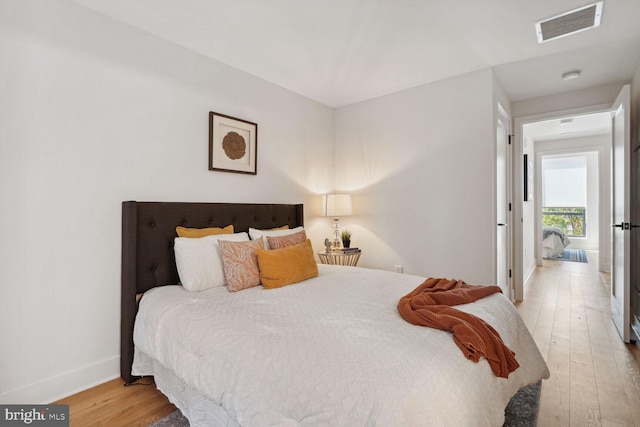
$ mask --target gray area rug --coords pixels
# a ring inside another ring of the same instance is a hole
[[[522,387],[510,401],[505,411],[505,422],[503,427],[535,427],[537,423],[538,412],[541,388],[541,380],[537,383]],[[172,413],[150,425],[149,427],[189,427],[188,421],[178,409]]]
[[[541,381],[521,388],[511,399],[505,410],[505,421],[502,427],[533,427],[537,426],[537,421],[541,390]]]
[[[149,427],[188,427],[189,423],[180,410],[177,410],[159,420],[151,424]]]

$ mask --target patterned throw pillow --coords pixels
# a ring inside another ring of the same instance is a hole
[[[305,229],[301,226],[300,226],[292,229],[283,228],[279,229],[268,229],[270,230],[249,228],[248,232],[251,240],[264,239],[265,249],[270,249],[266,237],[269,236],[273,237],[278,236],[283,236],[293,234]]]
[[[306,234],[304,230],[292,234],[281,236],[266,236],[268,243],[269,249],[279,249],[290,246],[303,243],[307,240]]]
[[[227,287],[229,291],[233,292],[260,285],[260,279],[257,258],[255,252],[256,249],[264,249],[263,239],[261,239],[242,242],[219,241],[224,271],[226,277]]]

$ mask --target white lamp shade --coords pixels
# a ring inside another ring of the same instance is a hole
[[[324,196],[324,216],[334,217],[338,217],[352,215],[352,211],[351,198],[350,194],[329,194]]]

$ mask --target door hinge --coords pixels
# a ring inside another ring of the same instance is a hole
[[[512,211],[512,205],[510,202],[508,205],[508,211]]]
[[[509,269],[509,278],[512,278],[512,271],[513,270]]]
[[[508,145],[511,145],[512,141],[512,139],[514,135],[508,135]]]

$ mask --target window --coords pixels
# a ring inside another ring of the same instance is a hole
[[[543,207],[543,226],[549,226],[559,228],[569,237],[586,237],[585,222],[585,213],[586,209],[583,207]]]
[[[586,237],[586,230],[587,180],[587,155],[581,155],[542,157],[543,201],[543,225],[560,228],[570,237]]]

